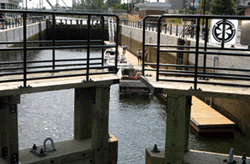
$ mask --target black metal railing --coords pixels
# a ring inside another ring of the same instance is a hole
[[[195,28],[191,28],[193,26],[191,25],[185,25],[177,24],[162,22],[161,24],[161,28],[160,28],[162,33],[164,34],[173,35],[181,37],[186,37],[188,36],[193,37]],[[141,29],[143,28],[143,21],[139,21],[124,19],[120,19],[120,24],[127,26],[128,26]],[[145,24],[145,30],[149,31],[153,31],[157,32],[158,30],[158,23],[154,21],[146,21]],[[187,30],[189,28],[190,28],[193,30],[192,33]]]
[[[106,66],[104,63],[104,50],[107,48],[116,48],[116,54],[118,53],[119,16],[112,14],[90,13],[45,12],[37,11],[13,10],[0,10],[0,12],[9,13],[14,13],[21,15],[23,27],[22,32],[22,38],[18,41],[8,40],[0,42],[0,58],[7,54],[4,52],[22,52],[20,60],[9,61],[3,60],[0,63],[0,83],[18,82],[22,83],[21,87],[27,87],[29,86],[28,82],[32,80],[36,80],[56,78],[81,76],[86,77],[85,81],[91,81],[89,75],[117,73],[117,63],[113,66]],[[56,33],[56,27],[58,23],[56,20],[56,15],[65,15],[68,17],[81,17],[86,20],[85,29],[87,32],[87,37],[83,40],[56,40],[55,31]],[[28,14],[38,14],[49,21],[43,21],[44,19],[40,20],[40,23],[44,23],[49,22],[52,26],[52,39],[48,40],[27,40],[28,26]],[[107,17],[112,17],[116,18],[115,22],[117,23],[116,36],[115,44],[104,44],[104,26],[105,26],[104,22]],[[55,50],[73,50],[75,49],[86,49],[86,57],[72,58],[69,55],[68,58],[59,59],[55,57]],[[47,60],[28,60],[28,51],[35,51],[37,50],[48,50],[52,51],[51,58]],[[100,17],[101,22],[100,25],[100,29],[103,33],[100,37],[102,39],[91,39],[91,30],[92,26],[91,21],[92,17]],[[101,57],[95,57],[91,56],[91,49],[100,49],[102,54]],[[67,71],[71,71],[71,73],[65,74],[51,75],[51,73],[60,72],[64,73]],[[90,71],[94,69],[103,70],[98,72]],[[108,71],[107,68],[108,68],[115,71]],[[50,75],[44,75],[44,73],[50,73]],[[27,76],[32,74],[36,76]],[[116,55],[116,62],[118,57],[117,55]],[[35,63],[39,65],[31,65]],[[76,72],[81,70],[83,72]]]
[[[199,84],[222,85],[227,86],[250,87],[250,64],[246,65],[246,60],[250,60],[250,56],[249,49],[241,45],[237,48],[230,45],[226,45],[227,40],[225,36],[230,34],[230,32],[225,33],[226,23],[227,20],[240,20],[239,22],[246,20],[250,20],[250,17],[240,16],[224,16],[184,15],[164,15],[160,16],[146,16],[143,21],[143,54],[145,53],[145,49],[153,46],[157,49],[156,60],[155,58],[156,63],[145,62],[144,54],[142,60],[143,60],[142,69],[143,74],[145,70],[150,71],[156,71],[156,81],[166,81],[177,82],[192,83],[195,90],[197,90],[197,85]],[[189,45],[178,45],[177,42],[167,44],[161,40],[161,31],[158,31],[157,36],[157,44],[145,44],[146,36],[146,21],[150,18],[158,18],[158,29],[160,29],[162,22],[165,18],[191,18],[197,22],[195,26],[195,39],[189,41],[192,43]],[[209,35],[214,31],[209,31],[209,22],[213,19],[218,19],[222,20],[221,28],[223,27],[220,38],[219,45],[208,43]],[[182,56],[182,62],[175,62],[171,63],[166,60],[162,62],[162,53],[167,53],[177,57]],[[184,62],[183,55],[188,54],[188,59],[192,59],[193,61]],[[201,25],[202,18],[206,22],[204,26]],[[200,39],[203,34],[204,40]],[[220,65],[216,65],[216,60],[219,64]],[[234,28],[230,28],[233,30],[238,30]],[[151,66],[151,68],[145,67],[147,66]]]

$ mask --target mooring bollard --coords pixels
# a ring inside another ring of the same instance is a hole
[[[153,149],[150,151],[154,153],[159,153],[161,151],[157,148],[157,144],[155,144]]]
[[[246,158],[246,154],[244,153],[241,159],[239,159],[239,164],[250,164],[249,159]]]
[[[223,162],[227,162],[227,164],[233,164],[237,162],[233,160],[234,149],[232,147],[230,150],[228,159],[223,160]]]

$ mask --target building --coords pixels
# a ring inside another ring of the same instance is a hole
[[[170,3],[171,5],[171,9],[184,9],[185,7],[185,1],[187,0],[165,0],[165,3]]]
[[[19,3],[23,1],[21,0],[0,0],[0,9],[15,9],[19,8]]]
[[[161,15],[167,13],[168,10],[171,6],[171,4],[169,3],[155,2],[151,2],[153,3],[141,3],[134,5],[139,8],[139,17],[143,18],[144,17],[147,15]]]

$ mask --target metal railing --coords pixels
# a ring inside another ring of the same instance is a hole
[[[146,16],[143,21],[143,54],[145,53],[145,49],[151,47],[156,47],[157,51],[156,58],[156,63],[145,63],[145,58],[142,54],[143,65],[142,63],[143,74],[145,70],[150,71],[156,71],[156,81],[164,81],[177,82],[192,83],[194,90],[197,90],[197,85],[200,84],[221,85],[226,86],[250,87],[250,65],[244,66],[243,64],[244,60],[248,60],[250,56],[250,50],[245,48],[233,48],[225,46],[227,41],[226,38],[229,33],[225,31],[226,22],[228,19],[233,20],[250,20],[250,17],[240,16],[225,16],[181,15],[164,15],[160,16]],[[195,33],[195,39],[191,45],[173,45],[178,43],[167,44],[161,43],[161,31],[157,31],[157,44],[145,44],[146,36],[146,21],[150,18],[158,18],[158,29],[160,29],[163,18],[193,18],[197,23]],[[208,46],[209,24],[211,19],[218,19],[222,20],[221,28],[221,38],[219,45],[209,44]],[[163,63],[160,61],[161,53],[168,53],[176,56],[187,54],[193,59],[193,62],[189,62],[178,64],[173,63],[169,64]],[[204,19],[205,23],[204,30],[201,30],[201,20]],[[220,64],[224,66],[215,66],[215,59],[218,61],[220,57]],[[204,41],[200,38],[202,31],[204,34]],[[232,63],[238,64],[235,67]],[[214,57],[214,65],[212,63]],[[151,66],[151,68],[145,67],[147,66]],[[233,27],[232,30],[236,30]]]
[[[184,31],[188,30],[186,29],[192,26],[190,25],[183,25],[170,23],[162,22],[160,28],[162,33],[164,34],[173,35],[181,37],[184,37],[190,35],[191,37],[191,32],[189,35],[186,31],[184,34]],[[124,25],[136,28],[142,29],[143,27],[143,21],[137,21],[133,20],[121,19],[120,22],[123,26]],[[153,31],[157,32],[158,30],[158,23],[154,21],[146,21],[145,26],[145,30],[149,31]]]
[[[0,62],[0,83],[22,82],[22,87],[29,87],[28,81],[46,79],[68,77],[74,77],[79,76],[86,77],[86,81],[91,81],[90,75],[102,74],[117,73],[117,63],[115,63],[115,66],[105,66],[104,61],[104,49],[113,47],[116,48],[116,54],[118,53],[118,36],[116,39],[116,44],[112,44],[104,45],[104,22],[105,17],[112,17],[116,18],[117,26],[116,33],[116,37],[119,31],[119,16],[112,14],[88,13],[76,13],[54,12],[29,11],[19,10],[0,10],[0,12],[4,12],[17,13],[22,15],[23,25],[23,36],[22,41],[1,41],[0,45],[12,44],[14,46],[6,48],[0,48],[0,53],[8,52],[21,51],[23,56],[21,61]],[[76,15],[85,16],[87,23],[86,27],[87,33],[87,38],[84,40],[56,40],[55,32],[56,30],[56,15],[65,15],[72,16]],[[49,16],[51,18],[50,22],[52,25],[52,40],[41,40],[27,41],[27,26],[28,25],[27,21],[28,19],[27,14],[33,14],[38,13],[45,17]],[[86,58],[73,58],[69,57],[64,59],[55,59],[55,50],[62,50],[73,49],[87,49]],[[91,16],[100,17],[101,21],[101,29],[103,33],[102,39],[96,40],[91,39]],[[51,60],[27,60],[27,52],[33,50],[52,50]],[[50,73],[72,71],[80,71],[84,70],[84,73],[71,72],[70,74],[56,75],[51,76],[51,74],[47,76],[41,75],[39,74],[46,73]],[[103,51],[101,57],[92,57],[90,50],[93,49],[99,49]],[[101,70],[105,69],[110,68],[116,71],[109,71],[91,72],[90,70],[96,69]],[[35,63],[39,63],[39,66],[31,66]],[[27,76],[31,74],[33,75],[35,74],[37,76]],[[82,63],[71,63],[77,61]],[[43,68],[47,68],[49,69],[41,70]],[[116,55],[116,62],[118,57],[117,55]],[[62,43],[67,44],[62,46]]]

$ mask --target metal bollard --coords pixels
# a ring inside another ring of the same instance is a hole
[[[52,138],[46,138],[44,141],[44,152],[48,153],[46,152],[52,152],[56,151],[53,140]],[[51,144],[52,148],[48,149],[47,150],[46,143],[47,141],[51,141]]]
[[[153,149],[150,151],[154,153],[159,153],[161,151],[157,148],[157,144],[155,144]]]
[[[246,154],[244,153],[241,159],[239,159],[239,164],[250,164],[249,159],[246,158]]]
[[[233,164],[237,162],[233,160],[234,149],[232,147],[230,150],[228,159],[223,160],[223,162],[227,162],[227,164]]]

